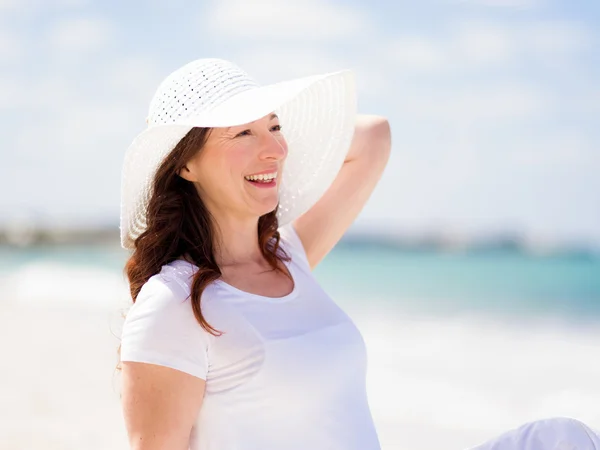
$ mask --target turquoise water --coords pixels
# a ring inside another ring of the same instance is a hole
[[[332,296],[354,303],[386,305],[401,311],[447,314],[455,312],[532,315],[550,315],[600,318],[600,257],[592,255],[577,255],[535,256],[512,250],[463,253],[453,253],[430,250],[411,251],[380,247],[340,243],[315,270],[315,274],[324,287]],[[70,266],[83,266],[116,273],[121,273],[127,254],[117,246],[64,246],[60,247],[35,247],[24,249],[0,247],[0,276],[16,272],[32,263],[46,263]]]
[[[600,257],[591,255],[577,255],[535,256],[512,250],[463,253],[449,253],[434,251],[407,251],[361,248],[340,245],[315,272],[324,283],[339,294],[353,297],[358,301],[367,301],[374,296],[385,299],[406,310],[449,313],[462,311],[491,312],[502,314],[570,315],[579,316],[592,315],[600,317]]]

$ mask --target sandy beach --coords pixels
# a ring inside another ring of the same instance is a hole
[[[370,401],[383,449],[398,450],[462,449],[479,443],[529,420],[557,415],[572,416],[600,429],[600,360],[597,356],[600,345],[600,330],[596,327],[574,327],[555,323],[523,324],[504,324],[467,317],[455,318],[397,317],[392,321],[375,311],[367,313],[349,308],[349,312],[363,333],[369,352],[368,388]],[[58,298],[58,292],[27,290],[15,280],[4,280],[1,287],[13,297],[0,300],[0,334],[3,344],[3,365],[0,374],[0,419],[0,448],[8,450],[42,448],[46,450],[95,449],[126,450],[128,446],[119,400],[119,375],[115,372],[117,339],[122,321],[119,315],[126,293],[116,274],[102,280],[104,294],[111,291],[111,282],[121,301],[76,303],[74,298]]]
[[[0,415],[3,424],[0,428],[0,448],[10,450],[40,448],[51,450],[84,449],[128,449],[116,387],[117,378],[113,377],[117,341],[109,332],[107,315],[91,310],[59,307],[55,309],[47,306],[20,305],[2,301],[0,305],[0,334],[3,344],[3,364],[0,373]]]

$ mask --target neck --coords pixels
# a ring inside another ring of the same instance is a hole
[[[224,267],[258,262],[262,262],[263,258],[258,239],[258,218],[247,218],[241,221],[239,217],[217,217],[217,221],[214,250],[216,263],[220,267]]]

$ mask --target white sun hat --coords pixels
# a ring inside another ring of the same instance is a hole
[[[159,86],[150,104],[147,120],[148,127],[137,136],[126,151],[122,172],[120,219],[121,244],[123,248],[133,248],[135,239],[146,229],[146,212],[152,189],[153,178],[163,160],[193,127],[223,127],[236,126],[251,122],[274,112],[279,116],[283,136],[288,144],[288,153],[280,181],[278,220],[280,226],[287,224],[308,210],[324,193],[331,184],[342,166],[353,135],[356,112],[355,82],[353,72],[346,70],[294,79],[269,85],[261,86],[243,70],[233,63],[222,59],[207,58],[192,61],[168,75]]]

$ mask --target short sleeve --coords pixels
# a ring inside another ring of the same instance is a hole
[[[285,250],[291,253],[292,258],[298,260],[304,266],[310,268],[307,256],[303,245],[293,225],[293,221],[279,228],[280,236],[284,246]]]
[[[149,363],[173,368],[206,380],[208,369],[208,350],[210,334],[202,328],[195,318],[190,301],[179,286],[164,279],[159,274],[150,278],[142,287],[135,302],[127,314],[123,327],[121,345],[121,361],[131,361]]]

